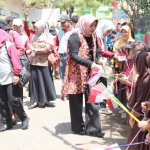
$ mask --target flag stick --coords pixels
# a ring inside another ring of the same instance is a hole
[[[114,102],[116,103],[128,114],[138,123],[139,123],[139,120],[126,108],[114,95],[103,85],[105,84],[99,83],[113,96],[111,97]]]

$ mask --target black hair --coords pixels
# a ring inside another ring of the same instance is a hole
[[[72,22],[77,23],[79,19],[79,16],[72,16],[71,19]]]
[[[7,23],[8,25],[9,23],[13,22],[14,18],[10,16],[9,16],[5,19]]]
[[[125,22],[120,25],[123,26],[127,25],[127,22]]]
[[[53,27],[51,27],[49,31],[51,34],[55,36],[57,33],[55,28]]]
[[[0,20],[0,29],[7,31],[11,30],[11,29],[5,20],[1,19]]]

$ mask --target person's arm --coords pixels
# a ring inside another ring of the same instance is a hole
[[[79,37],[77,33],[73,33],[69,38],[68,42],[69,46],[69,50],[71,59],[77,63],[83,66],[85,66],[89,68],[91,67],[93,62],[91,60],[87,60],[78,55],[78,53],[80,46],[80,41]]]
[[[114,54],[112,52],[106,51],[103,50],[102,47],[101,39],[98,37],[97,38],[97,42],[100,52],[101,50],[101,55],[104,57],[109,58],[113,58]]]
[[[24,15],[25,19],[24,24],[24,29],[28,37],[30,36],[31,29],[29,29],[28,24],[27,18],[28,14],[25,13]]]
[[[12,64],[14,76],[19,76],[19,75],[21,71],[21,65],[19,57],[20,57],[18,53],[18,51],[14,45],[10,45],[7,49],[8,49],[8,54],[10,58]]]
[[[24,29],[28,37],[30,36],[31,29],[29,29],[28,24],[28,22],[26,21],[24,21]]]
[[[24,54],[25,50],[25,49],[24,45],[20,36],[16,31],[12,31],[13,33],[13,40],[16,47],[19,52],[20,55]]]
[[[99,61],[102,56],[101,53],[100,49],[99,49],[97,41],[96,42],[97,47],[96,45],[97,49],[96,50],[96,62],[99,63],[98,61]]]
[[[36,53],[36,54],[42,54],[42,53],[46,53],[50,51],[51,46],[54,47],[51,45],[52,44],[46,43],[45,42],[44,43],[42,42],[42,43],[37,43],[37,44],[40,44],[36,46],[39,46],[39,48],[35,48],[35,47],[34,48],[32,44],[31,45],[29,44],[30,50],[33,51],[34,53]],[[41,45],[41,46],[40,46]]]

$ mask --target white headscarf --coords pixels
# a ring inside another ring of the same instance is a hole
[[[34,25],[36,27],[40,30],[41,34],[39,35],[35,34],[34,39],[33,37],[33,42],[38,42],[41,41],[39,42],[43,41],[52,45],[54,45],[53,36],[50,34],[48,26],[46,22],[41,21],[37,21]]]
[[[102,43],[102,47],[105,49],[103,50],[108,50],[107,44],[106,41],[106,37],[105,39],[104,34],[107,30],[114,29],[115,29],[115,27],[112,21],[104,19],[101,20],[101,22],[100,20],[96,29],[97,38],[98,36],[102,41],[101,40]]]

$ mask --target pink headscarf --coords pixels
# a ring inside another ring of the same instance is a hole
[[[78,27],[78,29],[84,36],[88,37],[92,36],[88,33],[88,30],[91,24],[95,21],[97,21],[98,23],[98,21],[93,15],[87,14],[82,16],[81,16],[76,26],[77,29]]]
[[[12,42],[11,38],[8,33],[1,29],[0,30],[0,48],[4,46],[2,45],[4,45],[6,41],[9,41],[13,43],[13,40]]]

